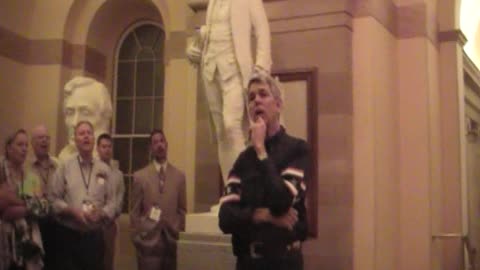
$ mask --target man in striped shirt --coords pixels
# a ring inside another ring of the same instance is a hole
[[[260,269],[294,270],[303,268],[303,260],[301,250],[301,241],[305,240],[307,235],[307,226],[305,202],[307,175],[309,162],[308,145],[305,141],[288,135],[280,124],[280,114],[282,106],[282,99],[280,90],[276,81],[268,75],[261,73],[254,75],[250,80],[248,86],[248,108],[251,125],[250,130],[251,144],[237,159],[229,175],[225,189],[224,195],[220,200],[219,225],[224,233],[231,233],[234,252],[237,257],[237,270],[247,269],[251,270]]]

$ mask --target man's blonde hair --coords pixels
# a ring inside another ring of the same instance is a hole
[[[268,85],[271,91],[273,97],[277,100],[283,102],[283,98],[281,88],[280,81],[276,78],[274,78],[270,75],[266,73],[262,72],[254,72],[251,77],[248,83],[247,92],[247,94],[250,88],[253,83],[264,83]]]

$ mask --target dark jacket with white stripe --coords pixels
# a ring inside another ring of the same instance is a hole
[[[289,136],[282,127],[278,133],[266,140],[265,144],[268,156],[265,160],[259,160],[253,147],[249,147],[239,155],[229,175],[225,189],[224,196],[220,199],[221,205],[219,215],[219,226],[224,233],[231,233],[233,246],[235,255],[240,256],[248,254],[250,242],[261,242],[267,250],[285,246],[297,240],[305,240],[307,233],[307,226],[305,202],[306,188],[308,182],[307,167],[309,163],[309,157],[308,144],[303,140]],[[294,227],[293,231],[278,227],[268,223],[258,224],[253,224],[251,217],[255,208],[269,208],[272,215],[277,216],[285,215],[292,206],[298,211],[298,222]]]

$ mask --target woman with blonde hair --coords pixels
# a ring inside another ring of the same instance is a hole
[[[6,139],[5,146],[5,155],[0,161],[0,191],[1,195],[0,204],[0,270],[38,270],[43,268],[43,250],[40,233],[37,222],[38,218],[46,217],[49,208],[47,200],[43,197],[43,193],[41,183],[37,177],[24,168],[28,147],[28,138],[25,130],[19,129]]]

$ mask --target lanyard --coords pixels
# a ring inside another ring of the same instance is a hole
[[[45,174],[44,176],[42,171],[39,171],[39,174],[41,178],[43,183],[46,185],[47,185],[48,177],[49,177],[49,173],[50,169],[48,168],[46,172],[46,176]]]
[[[48,179],[50,174],[50,170],[51,168],[49,164],[48,167],[43,167],[41,163],[40,163],[38,167],[38,173],[44,184],[47,185]],[[46,175],[43,174],[44,170],[46,170]]]
[[[91,174],[93,170],[93,165],[90,169],[89,173],[88,180],[85,179],[85,174],[84,176],[82,165],[80,161],[80,159],[77,155],[77,159],[81,173],[82,178],[84,185],[85,186],[87,195],[88,195],[89,191],[90,182],[91,178]]]
[[[12,176],[9,171],[8,168],[7,160],[5,159],[3,163],[4,174],[5,174],[7,184],[11,181],[15,181],[14,183],[16,184],[19,189],[20,189],[18,194],[19,196],[24,195],[24,174],[23,169],[20,173],[20,183],[19,183],[13,179],[12,180]]]
[[[25,194],[24,191],[24,184],[25,180],[23,170],[20,174],[20,179],[21,183],[20,187],[21,193],[19,194],[23,195]]]

